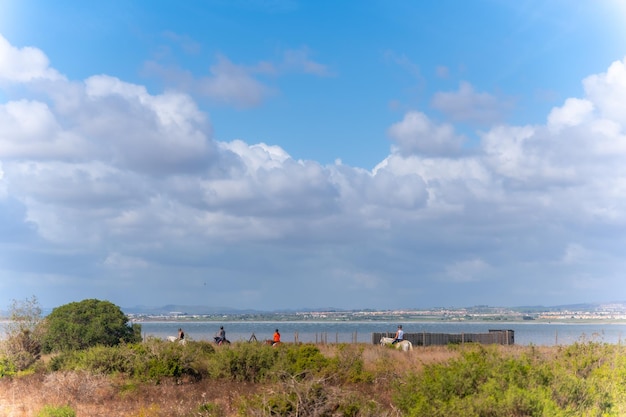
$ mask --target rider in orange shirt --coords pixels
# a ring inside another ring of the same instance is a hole
[[[276,329],[274,334],[273,337],[273,341],[272,345],[276,345],[276,344],[280,343],[280,334],[278,329]]]

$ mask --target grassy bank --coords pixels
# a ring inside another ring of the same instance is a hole
[[[473,345],[419,348],[407,353],[371,345],[340,345],[284,344],[275,348],[259,343],[240,343],[218,347],[208,343],[190,341],[185,345],[152,339],[143,343],[93,348],[44,357],[28,370],[17,374],[6,361],[0,360],[0,415],[16,416],[216,416],[479,416],[626,416],[626,349],[622,346],[591,342],[559,347],[507,346],[479,346]]]

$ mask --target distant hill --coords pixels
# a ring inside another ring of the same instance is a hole
[[[295,313],[300,312],[345,312],[368,311],[377,311],[376,309],[343,309],[326,307],[322,308],[285,309],[279,310],[267,311],[251,309],[240,309],[224,306],[210,306],[188,305],[170,304],[163,306],[138,306],[121,308],[127,314],[168,315],[176,314],[191,315],[239,314]],[[568,311],[626,311],[626,302],[620,301],[609,303],[585,303],[551,306],[528,306],[506,307],[482,306],[463,307],[469,311],[473,311],[479,308],[483,310],[500,309],[505,309],[516,312],[529,313],[545,312]],[[414,311],[426,310],[430,310],[415,308]],[[380,311],[389,311],[385,309]]]
[[[245,310],[236,309],[228,307],[212,306],[194,306],[170,304],[163,306],[140,306],[121,308],[127,314],[167,315],[174,313],[178,313],[190,315],[230,314],[251,314],[257,312],[257,311],[251,309]]]
[[[511,307],[511,310],[525,312],[568,311],[604,311],[611,310],[626,311],[626,302],[622,301],[615,301],[617,302],[605,303],[582,303],[551,306],[525,306]]]
[[[190,315],[236,314],[251,314],[284,313],[289,313],[293,314],[303,312],[329,312],[358,311],[356,310],[347,310],[327,307],[323,308],[282,309],[272,310],[239,309],[223,306],[214,306],[182,305],[171,304],[163,306],[142,306],[126,307],[122,308],[125,314],[131,314],[165,315],[173,313],[180,313]],[[368,309],[359,311],[376,311]]]

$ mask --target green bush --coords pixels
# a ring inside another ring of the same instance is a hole
[[[421,372],[411,373],[405,382],[395,387],[394,401],[406,416],[448,416],[452,415],[501,417],[508,416],[600,416],[607,417],[624,415],[625,408],[624,395],[626,388],[626,368],[622,348],[594,343],[572,345],[559,350],[556,357],[542,358],[532,349],[519,356],[505,355],[496,347],[460,347],[461,357],[447,363],[426,365]]]
[[[75,417],[76,415],[75,411],[71,407],[67,406],[62,406],[58,407],[54,406],[45,406],[37,415],[37,417]]]
[[[54,352],[84,349],[98,345],[113,346],[128,342],[137,342],[141,340],[140,325],[128,326],[129,321],[119,307],[107,301],[90,299],[79,302],[74,302],[55,308],[45,319],[42,324],[43,330],[42,350],[47,353]]]
[[[209,377],[216,379],[226,378],[238,381],[259,382],[293,378],[304,379],[314,377],[324,378],[338,383],[368,381],[373,377],[365,372],[362,357],[362,348],[349,345],[338,345],[336,357],[328,358],[313,344],[285,344],[275,347],[259,343],[238,343],[215,350],[211,343],[190,341],[183,345],[157,339],[149,339],[143,343],[123,344],[115,346],[96,346],[87,349],[61,352],[50,360],[49,369],[53,371],[64,370],[68,371],[81,370],[99,374],[124,374],[145,381],[158,381],[162,378],[179,378],[186,375],[198,379]]]
[[[0,357],[0,378],[7,376],[10,376],[15,375],[17,371],[15,366],[8,358],[4,358]]]
[[[161,378],[176,377],[187,375],[197,379],[208,375],[207,364],[208,358],[214,354],[213,348],[206,342],[189,342],[183,345],[157,339],[150,339],[144,343],[126,344],[115,346],[98,346],[78,351],[66,351],[52,358],[49,366],[52,371],[67,370],[83,370],[100,374],[126,374],[139,380],[158,382]]]
[[[217,350],[213,358],[211,376],[215,378],[227,378],[238,381],[255,382],[259,382],[269,378],[269,375],[277,359],[279,349],[266,344],[241,342],[230,345]]]
[[[337,352],[336,356],[329,360],[326,368],[327,376],[337,382],[348,382],[352,383],[363,382],[370,382],[374,379],[372,374],[364,370],[364,362],[362,356],[363,346],[344,344],[337,346]]]
[[[330,362],[328,358],[322,354],[318,347],[312,344],[302,344],[300,345],[281,345],[278,350],[279,356],[275,370],[279,373],[302,378],[309,376],[318,375],[329,366]]]

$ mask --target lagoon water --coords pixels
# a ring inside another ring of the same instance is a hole
[[[253,334],[259,340],[271,339],[274,330],[278,328],[285,342],[301,341],[305,342],[350,343],[372,343],[372,333],[377,332],[395,333],[398,324],[402,324],[406,333],[484,333],[491,329],[509,329],[515,331],[515,344],[544,346],[563,345],[586,341],[591,341],[616,344],[622,342],[622,338],[626,336],[626,323],[556,323],[534,322],[444,322],[440,321],[426,322],[378,322],[342,321],[338,322],[320,321],[283,321],[279,322],[265,321],[251,322],[247,321],[205,322],[181,321],[150,321],[141,323],[143,337],[164,338],[177,335],[178,328],[183,328],[188,339],[193,340],[212,340],[221,325],[225,328],[227,338],[232,341],[248,341]]]

